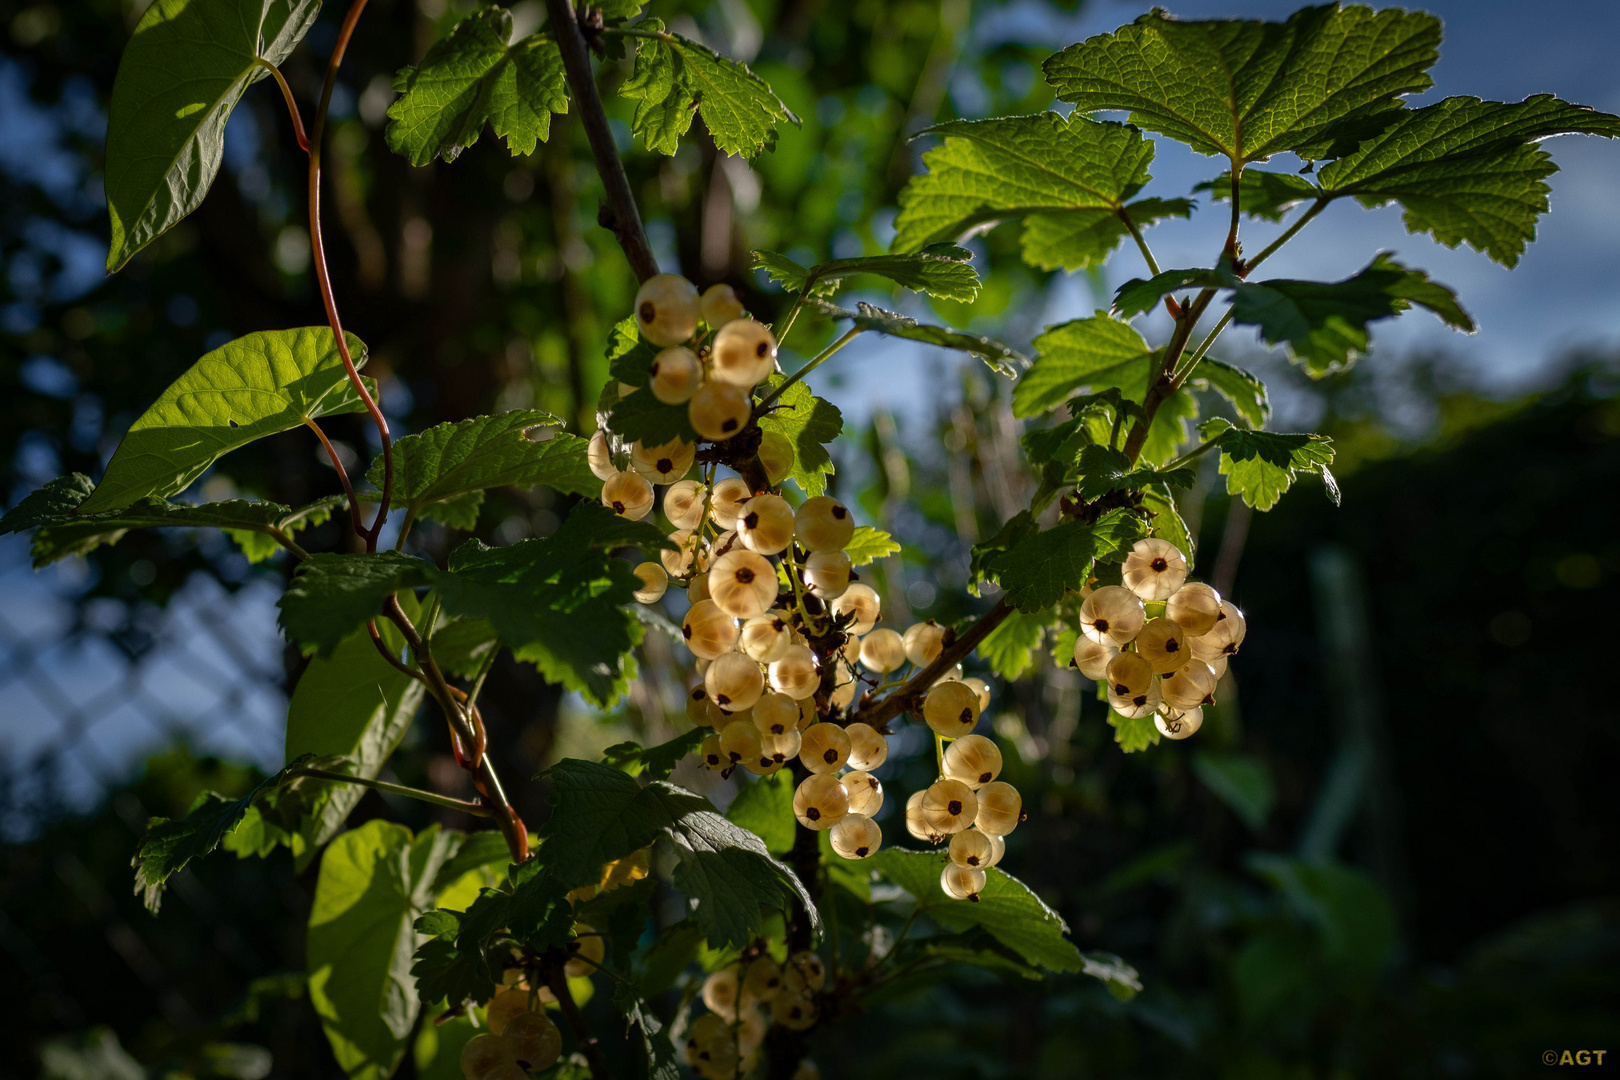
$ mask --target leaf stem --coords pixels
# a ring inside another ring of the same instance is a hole
[[[322,429],[314,419],[306,418],[304,422],[314,432],[324,448],[331,463],[336,471],[347,498],[350,511],[351,526],[357,535],[365,536],[357,497],[345,468],[333,445]]]
[[[1160,268],[1139,228],[1123,205],[1115,211],[1116,215],[1125,226],[1141,252],[1151,274],[1157,277],[1161,272]]]
[[[755,419],[763,415],[766,409],[778,399],[789,387],[805,378],[809,373],[837,352],[856,336],[862,332],[863,328],[855,327],[845,333],[787,379],[756,406],[753,414]]]
[[[779,347],[784,343],[788,334],[792,328],[809,294],[810,282],[808,278],[805,285],[800,291],[783,320],[780,332],[774,332]]]
[[[888,719],[916,709],[922,697],[938,678],[966,656],[1012,613],[1014,607],[1004,596],[969,628],[961,634],[930,663],[900,687],[881,698],[866,698],[849,718],[850,722],[863,722],[881,730]]]
[[[301,115],[289,86],[284,77],[277,67],[261,57],[254,57],[254,63],[270,72],[279,86],[293,123],[295,135],[299,147],[307,153],[310,149],[310,144],[303,125]]]
[[[611,133],[591,68],[587,47],[570,0],[545,0],[548,20],[558,43],[571,96],[578,107],[597,170],[602,180],[608,202],[598,214],[599,223],[613,231],[638,281],[645,281],[660,271],[642,225],[637,205]]]
[[[310,557],[308,552],[288,536],[284,530],[274,527],[266,528],[265,533],[290,552],[301,561],[306,560]]]
[[[376,619],[368,620],[367,626],[370,637],[377,650],[384,659],[399,671],[414,679],[427,683],[426,677],[419,671],[401,662],[387,647],[381,636],[376,624]]]
[[[455,810],[477,817],[491,817],[489,808],[478,803],[459,799],[403,785],[315,768],[300,768],[291,775],[355,784],[386,794],[392,794]]]
[[[1251,260],[1245,261],[1241,274],[1245,276],[1268,258],[1290,240],[1311,221],[1324,210],[1332,200],[1326,195],[1317,199],[1289,228]]]
[[[1161,471],[1166,472],[1172,471],[1196,459],[1217,445],[1220,440],[1220,435],[1207,440],[1191,450],[1181,455],[1165,465]]]
[[[1236,307],[1228,309],[1216,325],[1195,350],[1185,364],[1180,367],[1171,378],[1173,387],[1179,389],[1190,375],[1195,367],[1204,357],[1217,338],[1232,321]]]

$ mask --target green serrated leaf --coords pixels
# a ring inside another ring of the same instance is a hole
[[[1201,429],[1206,438],[1215,438],[1221,453],[1220,472],[1227,477],[1227,492],[1241,497],[1254,509],[1268,511],[1301,473],[1315,473],[1322,476],[1330,497],[1337,505],[1338,489],[1328,468],[1334,456],[1330,438],[1314,434],[1287,434],[1234,429],[1225,420],[1215,419],[1207,422]]]
[[[697,750],[706,735],[711,733],[710,729],[699,727],[683,733],[668,741],[647,748],[634,741],[612,745],[603,751],[603,762],[621,770],[632,777],[645,773],[651,780],[666,780],[680,760]]]
[[[845,546],[845,554],[850,558],[852,566],[861,566],[897,553],[901,551],[902,545],[896,541],[885,531],[869,526],[858,526],[854,531],[850,540]]]
[[[635,66],[631,77],[619,86],[621,95],[637,102],[632,125],[633,133],[642,137],[648,149],[673,156],[680,136],[689,129],[694,112],[700,113],[717,146],[724,152],[750,158],[774,146],[779,122],[801,123],[769,86],[745,65],[720,55],[701,43],[665,30],[662,21],[649,18],[634,27],[638,39]]]
[[[184,490],[221,456],[253,441],[327,415],[360,411],[364,408],[350,383],[328,327],[306,327],[289,330],[252,333],[204,355],[161,394],[156,402],[131,425],[110,460],[103,479],[75,511],[83,515],[119,510],[146,496],[169,497]],[[345,335],[357,368],[365,363],[365,345],[352,335]]]
[[[1011,376],[1029,365],[1027,358],[999,341],[987,337],[920,323],[914,319],[861,302],[853,312],[813,299],[810,303],[831,318],[852,320],[857,328],[970,353],[977,356],[999,374]]]
[[[1038,527],[1028,509],[1021,511],[1006,522],[996,534],[971,549],[970,574],[974,581],[998,581],[998,575],[994,567],[1013,547],[1036,534]]]
[[[1124,319],[1151,311],[1157,307],[1161,298],[1170,293],[1187,288],[1210,288],[1236,284],[1236,279],[1223,264],[1223,270],[1212,270],[1203,268],[1177,269],[1163,272],[1149,279],[1133,279],[1118,287],[1111,309],[1112,313]]]
[[[281,65],[313,23],[321,7],[317,0],[158,0],[147,7],[125,48],[114,83],[108,114],[105,185],[112,234],[106,270],[116,272],[137,252],[198,207],[209,190],[223,158],[225,127],[231,112],[247,87],[271,74],[267,65]]]
[[[1146,198],[1129,203],[1121,211],[1083,210],[1027,215],[1021,237],[1022,257],[1026,263],[1044,270],[1063,270],[1071,272],[1099,268],[1129,233],[1126,217],[1141,230],[1169,217],[1189,218],[1196,206],[1190,200]]]
[[[627,443],[640,442],[648,446],[662,445],[676,438],[688,443],[696,443],[698,437],[690,422],[688,404],[669,404],[659,401],[650,390],[642,389],[618,400],[612,407],[607,423],[608,428]]]
[[[816,295],[831,295],[838,283],[848,278],[866,274],[884,277],[906,288],[938,298],[965,303],[973,302],[979,291],[980,281],[971,264],[971,252],[951,244],[937,244],[917,252],[832,260],[807,269],[774,252],[754,251],[754,265],[791,292],[802,292],[808,285]]]
[[[472,523],[453,512],[466,505],[466,499],[492,487],[545,485],[562,492],[593,497],[600,493],[602,482],[593,475],[586,460],[587,440],[558,430],[543,442],[530,439],[531,433],[543,427],[561,427],[561,420],[544,411],[525,409],[437,425],[422,432],[401,438],[393,444],[394,479],[392,506],[435,518],[466,529],[476,522],[476,501]],[[374,459],[366,478],[380,490],[385,475],[382,457]]]
[[[1068,927],[1060,917],[1022,883],[995,866],[986,870],[986,884],[977,903],[948,898],[939,882],[946,861],[944,855],[887,848],[872,858],[879,873],[914,896],[921,912],[950,931],[964,932],[979,926],[1030,964],[1054,972],[1078,972],[1086,967],[1083,958],[1068,936]]]
[[[794,449],[791,477],[809,497],[823,496],[826,489],[826,477],[835,470],[827,445],[842,433],[844,419],[836,406],[813,394],[801,379],[789,386],[757,422],[762,432],[774,432],[785,437]],[[765,385],[772,392],[786,380],[782,375],[772,374]]]
[[[430,48],[418,66],[401,70],[395,87],[403,93],[389,108],[385,137],[389,149],[408,158],[414,166],[425,166],[439,156],[449,163],[476,141],[487,124],[513,155],[528,154],[549,137],[551,114],[566,114],[568,104],[561,53],[556,42],[547,35],[535,34],[512,43],[512,14],[500,7],[490,7],[460,20],[446,37]]]
[[[1433,84],[1426,70],[1437,61],[1441,20],[1425,13],[1334,5],[1303,8],[1284,23],[1228,20],[1180,21],[1157,9],[1113,33],[1100,35],[1067,48],[1046,60],[1042,69],[1060,99],[1076,104],[1079,112],[1129,110],[1131,123],[1242,165],[1289,150],[1309,159],[1338,155],[1342,146],[1387,122],[1401,95],[1419,92]]]
[[[1150,746],[1158,744],[1161,738],[1154,721],[1151,715],[1138,718],[1127,718],[1110,709],[1106,720],[1115,730],[1115,741],[1125,753],[1144,751]]]
[[[1416,304],[1431,311],[1455,329],[1471,333],[1476,328],[1472,319],[1458,304],[1453,291],[1429,279],[1424,272],[1409,269],[1382,252],[1366,268],[1348,279],[1331,283],[1279,279],[1237,285],[1233,292],[1234,322],[1258,327],[1263,340],[1274,345],[1287,343],[1290,354],[1314,378],[1347,368],[1369,345],[1368,322],[1394,316]]]
[[[280,611],[278,622],[287,637],[321,657],[331,656],[342,640],[380,614],[385,599],[402,589],[431,583],[436,570],[431,563],[393,551],[371,554],[316,553],[299,565],[290,585],[278,603]]]
[[[1144,396],[1154,351],[1134,328],[1099,311],[1096,315],[1051,327],[1035,339],[1036,358],[1014,388],[1013,409],[1015,416],[1029,417],[1062,404],[1071,394],[1086,387],[1098,391],[1116,387],[1124,400]]]
[[[1620,136],[1620,118],[1565,102],[1548,95],[1536,95],[1518,103],[1489,102],[1470,97],[1453,97],[1424,108],[1402,112],[1396,122],[1322,170],[1318,180],[1329,197],[1354,196],[1365,206],[1376,207],[1398,200],[1405,210],[1404,222],[1410,232],[1427,232],[1451,248],[1463,242],[1508,267],[1515,266],[1527,242],[1534,239],[1536,219],[1548,209],[1546,177],[1557,170],[1547,154],[1532,144],[1557,134],[1582,133],[1612,137]]]
[[[1240,419],[1255,429],[1262,427],[1270,417],[1269,399],[1264,384],[1248,371],[1206,356],[1194,369],[1192,381],[1217,392],[1230,403]]]
[[[1024,258],[1047,269],[1077,270],[1098,263],[1126,233],[1116,213],[1150,178],[1147,169],[1155,151],[1136,129],[1117,123],[1095,121],[1078,111],[1067,120],[1053,112],[1032,115],[946,123],[924,132],[945,136],[944,144],[923,155],[928,172],[913,178],[901,192],[893,251],[917,251],[933,243],[959,241],[968,231],[1015,218],[1024,218]],[[1144,207],[1144,219],[1153,216],[1153,208]]]
[[[1178,509],[1168,484],[1155,484],[1144,489],[1142,493],[1144,509],[1152,515],[1151,535],[1175,545],[1186,556],[1189,568],[1193,566],[1196,554],[1196,543]]]
[[[793,779],[789,771],[783,770],[771,775],[756,778],[743,784],[727,809],[726,815],[733,823],[758,835],[772,854],[786,854],[793,846],[796,826],[792,808],[794,789]]]
[[[783,254],[769,250],[761,249],[751,252],[751,268],[765,271],[768,279],[779,284],[788,292],[800,292],[811,277],[811,270]]]
[[[1315,200],[1323,195],[1321,189],[1308,178],[1292,173],[1279,173],[1250,167],[1243,170],[1239,182],[1239,203],[1242,214],[1262,220],[1276,222],[1281,220],[1290,209],[1302,202]],[[1226,171],[1214,179],[1197,184],[1192,190],[1209,192],[1214,201],[1229,201],[1231,197],[1231,173]]]
[[[606,356],[609,362],[609,372],[613,379],[637,387],[646,386],[651,380],[651,366],[660,351],[641,336],[634,316],[629,316],[614,325],[611,331]]]
[[[1096,553],[1092,528],[1083,522],[1065,521],[1050,529],[1035,533],[1015,542],[1005,551],[986,560],[986,566],[996,577],[1005,591],[1007,600],[1019,610],[1027,614],[1046,609],[1057,603],[1067,590],[1079,589],[1089,573]]]
[[[987,662],[995,673],[1010,682],[1021,678],[1033,664],[1035,651],[1041,647],[1048,628],[1054,625],[1058,614],[1054,607],[1031,613],[1015,611],[984,639],[977,648],[978,655]]]
[[[0,535],[25,531],[65,520],[91,493],[94,486],[89,477],[81,473],[73,473],[52,479],[43,486],[25,497],[0,518]]]

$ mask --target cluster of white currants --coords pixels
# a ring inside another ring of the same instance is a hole
[[[1207,584],[1187,581],[1188,565],[1183,553],[1167,541],[1149,538],[1137,541],[1122,568],[1123,585],[1102,587],[1087,591],[1080,612],[1080,635],[1074,648],[1074,663],[1082,674],[1104,686],[1110,708],[1123,717],[1137,719],[1152,715],[1160,734],[1175,740],[1193,735],[1203,723],[1203,706],[1214,703],[1216,685],[1245,637],[1246,623],[1242,612]]]
[[[562,1054],[561,1032],[543,1011],[546,1000],[552,1000],[549,993],[514,986],[500,992],[491,1000],[486,1012],[487,1032],[475,1036],[464,1045],[460,1057],[460,1065],[466,1080],[526,1080],[530,1072],[550,1068]]]
[[[792,954],[780,963],[767,953],[740,960],[710,974],[703,984],[701,998],[709,1011],[695,1018],[687,1031],[684,1047],[687,1063],[705,1080],[729,1080],[750,1074],[759,1063],[760,1049],[771,1024],[801,1032],[813,1026],[819,1015],[818,997],[827,975],[820,957],[808,950]]]

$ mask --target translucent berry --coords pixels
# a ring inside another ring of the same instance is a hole
[[[850,741],[850,748],[848,762],[851,768],[864,771],[874,770],[884,763],[888,754],[888,742],[873,726],[858,722],[847,725],[844,729]]]
[[[947,778],[938,780],[925,790],[921,806],[923,822],[933,836],[946,836],[964,830],[974,823],[978,810],[978,800],[973,790],[959,781]]]
[[[742,430],[750,418],[752,406],[748,391],[725,381],[711,380],[701,384],[688,403],[688,418],[692,427],[702,439],[719,442],[729,439]]]
[[[811,594],[825,601],[833,600],[842,595],[849,587],[852,570],[852,564],[848,555],[841,551],[811,551],[804,563],[802,577]]]
[[[715,336],[711,358],[711,378],[734,385],[746,390],[765,380],[775,369],[777,343],[769,328],[753,319],[735,319],[724,324]]]
[[[742,987],[748,997],[757,1002],[767,1003],[773,999],[782,991],[783,985],[782,969],[773,958],[767,955],[758,956],[748,964],[743,976]]]
[[[812,698],[805,698],[797,701],[800,711],[800,716],[798,728],[801,733],[811,725],[820,721],[820,717],[816,709],[815,704]]]
[[[590,469],[597,478],[604,481],[608,480],[619,472],[612,460],[611,451],[605,431],[599,430],[592,435],[587,448],[587,462]]]
[[[700,745],[699,756],[704,766],[713,770],[722,770],[733,764],[729,757],[722,748],[719,733],[714,733],[706,736]]]
[[[1148,621],[1138,635],[1134,644],[1136,653],[1144,658],[1157,674],[1166,674],[1192,658],[1186,633],[1181,627],[1167,618],[1159,617]]]
[[[1168,598],[1166,605],[1165,617],[1180,626],[1190,638],[1201,636],[1214,627],[1221,613],[1221,599],[1217,591],[1205,583],[1195,582],[1184,585]]]
[[[679,345],[690,339],[696,328],[699,312],[699,299],[696,287],[684,277],[672,274],[658,274],[650,278],[641,285],[635,297],[634,310],[638,327],[645,338],[654,345],[665,347]]]
[[[668,536],[669,541],[676,545],[675,549],[665,549],[660,551],[660,562],[671,577],[683,577],[691,570],[695,563],[695,555],[700,542],[697,536],[685,530],[677,530]]]
[[[769,665],[769,679],[771,688],[798,701],[810,697],[815,693],[820,681],[820,675],[814,654],[806,646],[794,644],[788,647],[783,656]]]
[[[700,993],[704,1004],[712,1013],[726,1021],[734,1019],[740,994],[740,982],[738,969],[734,964],[711,973],[705,980]],[[712,1042],[717,1038],[729,1039],[729,1032],[725,1030],[725,1024],[710,1024],[700,1029],[695,1021],[691,1033],[692,1038],[702,1043]]]
[[[773,1023],[789,1030],[801,1031],[807,1030],[814,1025],[818,1016],[818,1010],[813,1000],[783,993],[771,1003],[771,1017]]]
[[[752,721],[763,734],[780,734],[798,731],[799,710],[797,702],[785,695],[773,691],[762,695],[752,708]]]
[[[1154,680],[1155,671],[1147,659],[1135,652],[1125,652],[1117,655],[1108,667],[1106,678],[1109,693],[1124,698],[1130,698],[1147,693]]]
[[[761,735],[761,758],[768,757],[779,766],[800,755],[802,747],[802,737],[798,728],[790,728],[784,732],[778,733],[767,732]]]
[[[782,657],[792,643],[787,623],[778,616],[768,613],[749,618],[743,625],[738,647],[756,661],[768,664]]]
[[[997,836],[989,836],[992,846],[990,860],[987,865],[992,866],[998,865],[1004,856],[1005,852],[1005,841],[1003,837]]]
[[[1237,652],[1246,634],[1246,621],[1241,611],[1229,602],[1223,601],[1215,625],[1203,635],[1191,639],[1192,655],[1197,658],[1208,661],[1217,656],[1231,656]]]
[[[1209,664],[1200,660],[1192,659],[1174,672],[1164,677],[1161,682],[1163,701],[1174,709],[1183,710],[1213,703],[1213,696],[1216,685],[1216,676]]]
[[[963,684],[973,691],[977,697],[981,713],[988,710],[991,696],[989,684],[985,680],[975,677],[969,677],[961,680]]]
[[[662,509],[665,516],[675,529],[688,532],[697,528],[701,521],[705,502],[708,492],[706,487],[698,480],[684,480],[667,487],[662,499]]]
[[[1080,614],[1082,634],[1094,641],[1120,646],[1132,641],[1147,620],[1141,599],[1132,591],[1120,586],[1106,586],[1095,590],[1082,604]]]
[[[851,539],[854,528],[853,518],[848,509],[839,501],[827,496],[818,496],[806,500],[797,510],[795,530],[798,541],[807,551],[843,550]]]
[[[1104,679],[1108,664],[1120,653],[1111,640],[1099,642],[1081,634],[1076,640],[1073,654],[1076,668],[1087,678],[1099,682]]]
[[[714,521],[723,529],[734,529],[742,507],[753,496],[753,492],[745,481],[738,477],[727,477],[720,480],[714,485],[713,502],[711,512]]]
[[[743,505],[735,527],[742,542],[749,550],[765,555],[775,555],[786,549],[793,539],[793,509],[781,496],[768,493],[754,496]]]
[[[925,666],[933,661],[944,648],[948,630],[933,620],[923,622],[914,624],[905,631],[903,639],[907,659],[913,664],[919,667]]]
[[[1204,662],[1209,664],[1215,675],[1218,683],[1227,671],[1229,659],[1228,655],[1224,653]]]
[[[813,773],[835,775],[848,761],[851,745],[849,737],[843,728],[836,724],[823,722],[811,725],[803,731],[799,757],[802,764]]]
[[[539,1070],[549,1068],[561,1056],[562,1040],[560,1029],[543,1013],[529,1012],[515,1018],[507,1025],[502,1037],[515,1061],[525,1070]]]
[[[950,860],[958,866],[982,869],[991,864],[993,846],[989,835],[978,829],[969,829],[955,834],[950,841],[948,852]]]
[[[867,814],[851,811],[831,829],[830,840],[834,852],[843,858],[852,860],[868,858],[879,850],[882,840],[881,829]]]
[[[854,677],[845,673],[839,673],[834,689],[829,698],[830,706],[841,709],[848,709],[852,704],[860,685]]]
[[[848,813],[847,793],[836,776],[829,772],[814,773],[800,783],[795,793],[793,803],[795,816],[805,828],[823,832],[831,828]]]
[[[710,598],[726,613],[737,618],[746,619],[762,615],[774,604],[779,589],[775,568],[765,557],[748,550],[735,548],[714,562],[707,576]]]
[[[665,349],[658,353],[649,368],[650,380],[648,385],[654,396],[664,404],[680,404],[689,401],[703,381],[703,369],[698,357],[688,348],[680,346]]]
[[[840,777],[848,795],[850,812],[874,817],[883,805],[884,796],[881,782],[867,771],[853,770]]]
[[[825,985],[825,966],[819,955],[809,950],[802,950],[791,955],[784,971],[793,973],[804,990],[812,993],[820,991]]]
[[[917,791],[908,797],[905,812],[907,832],[916,839],[931,843],[938,843],[939,835],[932,832],[929,828],[921,807],[927,791]]]
[[[660,564],[648,561],[638,564],[633,571],[641,586],[632,594],[638,602],[646,604],[656,603],[665,593],[668,583],[668,575]]]
[[[879,673],[887,673],[896,670],[906,662],[905,647],[901,634],[891,629],[874,629],[863,638],[861,652],[861,663],[870,670]]]
[[[688,584],[688,604],[695,604],[702,601],[711,599],[708,573],[700,571],[694,574]]]
[[[1178,710],[1162,705],[1155,715],[1155,725],[1161,735],[1173,740],[1185,739],[1197,732],[1203,721],[1203,709],[1197,706],[1184,710]]]
[[[793,446],[786,436],[776,430],[763,433],[757,454],[771,484],[777,484],[791,474],[796,457]]]
[[[949,681],[938,684],[929,690],[923,705],[923,717],[930,728],[940,736],[953,739],[968,735],[977,723],[980,713],[977,695],[961,682]]]
[[[738,631],[735,619],[724,611],[712,600],[702,600],[692,605],[683,621],[682,632],[687,645],[694,655],[704,659],[713,660],[732,648],[737,639]]]
[[[688,691],[685,709],[686,715],[695,725],[717,727],[724,722],[725,717],[711,700],[705,687],[700,683]]]
[[[466,1080],[482,1080],[500,1065],[514,1062],[509,1049],[499,1036],[489,1033],[474,1035],[463,1047],[460,1056],[460,1065]]]
[[[652,485],[635,471],[623,471],[604,482],[600,501],[616,514],[629,520],[640,520],[648,515],[653,508],[654,496]]]
[[[723,709],[734,712],[752,708],[764,690],[764,680],[758,663],[740,652],[729,651],[714,659],[705,673],[705,685],[716,704]]]
[[[947,864],[941,875],[941,887],[948,896],[961,900],[977,901],[986,884],[986,873],[981,869],[959,865],[953,862]]]
[[[1171,543],[1157,538],[1145,538],[1137,541],[1123,564],[1122,575],[1124,585],[1143,600],[1156,601],[1165,600],[1183,586],[1189,569],[1184,554]]]
[[[1013,785],[1000,781],[994,781],[979,789],[977,814],[974,823],[980,831],[997,836],[1005,836],[1014,830],[1019,822],[1022,814],[1021,796]]]
[[[744,312],[743,306],[730,284],[718,283],[711,286],[702,293],[699,304],[701,317],[704,323],[711,327],[720,327],[733,320],[741,318]]]
[[[632,445],[631,462],[635,471],[654,484],[671,484],[680,480],[690,469],[695,459],[695,448],[677,437],[662,445],[647,447],[638,441]]]
[[[511,1020],[530,1012],[530,994],[526,991],[518,989],[508,989],[495,994],[486,1008],[485,1022],[491,1034],[500,1035]]]
[[[1129,718],[1139,718],[1148,716],[1157,708],[1161,700],[1161,680],[1154,676],[1145,691],[1130,695],[1119,695],[1114,693],[1111,686],[1108,691],[1107,698],[1110,708],[1120,715]]]
[[[850,585],[840,596],[830,602],[829,606],[834,615],[851,619],[845,628],[849,634],[864,635],[872,630],[880,617],[880,601],[877,593],[867,585],[856,583]]]
[[[1003,765],[1003,759],[998,747],[991,739],[978,735],[970,734],[954,740],[945,749],[943,756],[944,773],[946,777],[960,781],[975,789],[991,782],[999,775]]]

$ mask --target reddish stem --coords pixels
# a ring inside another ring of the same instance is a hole
[[[256,63],[270,72],[279,86],[293,123],[296,139],[301,149],[307,153],[311,146],[305,132],[300,113],[288,84],[278,68],[262,58],[257,58]]]
[[[317,435],[338,475],[342,486],[347,496],[350,510],[351,524],[357,534],[364,536],[357,497],[340,458],[323,429],[312,419],[306,419],[305,424]]]

